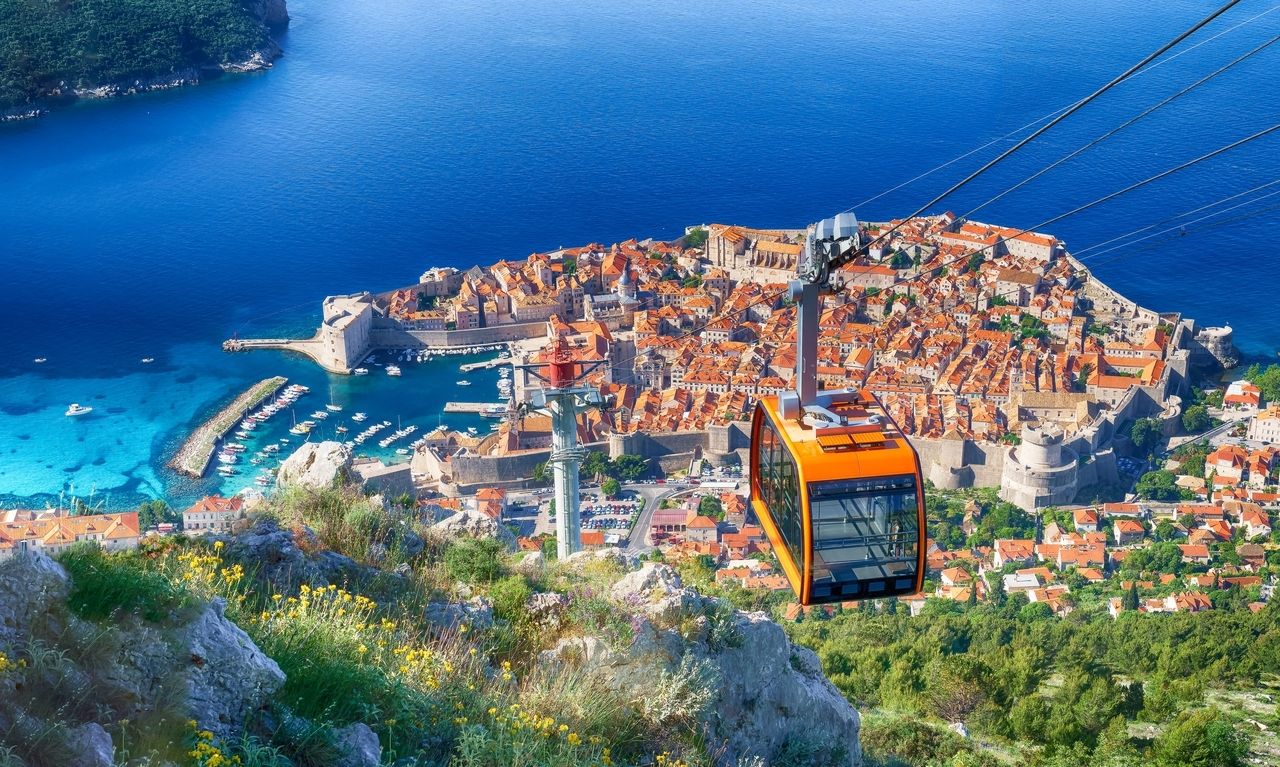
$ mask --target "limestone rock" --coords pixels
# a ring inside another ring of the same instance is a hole
[[[336,767],[380,767],[382,751],[378,736],[365,723],[354,723],[335,731],[335,742],[338,750],[341,754],[340,761],[334,763]]]
[[[820,738],[820,745],[834,750],[830,757],[844,756],[839,765],[860,765],[859,714],[821,672],[818,659],[812,651],[792,645],[781,627],[760,612],[734,614],[739,643],[717,651],[698,649],[720,669],[718,699],[711,716],[712,731],[724,748],[727,762],[740,758],[760,757],[768,761],[789,738]]]
[[[494,519],[475,511],[463,510],[433,525],[430,529],[437,533],[449,537],[493,538],[499,541],[509,550],[515,548],[515,537],[510,530]]]
[[[0,648],[12,647],[29,632],[31,620],[36,616],[46,613],[49,605],[64,601],[70,590],[70,579],[62,566],[43,553],[33,552],[11,557],[0,565]]]
[[[283,462],[279,470],[278,481],[281,488],[298,487],[314,489],[328,489],[347,476],[352,460],[352,450],[341,443],[333,441],[326,441],[315,443],[304,443]]]
[[[564,560],[565,564],[573,567],[589,562],[604,560],[609,560],[621,567],[628,569],[634,567],[639,560],[638,555],[617,547],[611,547],[602,549],[578,551],[572,554]]]
[[[224,736],[233,735],[251,713],[284,684],[285,676],[275,661],[265,655],[241,628],[225,617],[225,601],[216,597],[181,633],[180,639],[190,663],[186,671],[188,686],[187,705],[190,717],[202,728]]]
[[[696,668],[702,695],[710,702],[701,716],[716,765],[771,764],[789,740],[804,741],[820,755],[819,763],[853,767],[861,764],[858,713],[824,676],[815,653],[791,644],[783,629],[762,612],[739,613],[718,600],[704,597],[683,586],[678,574],[666,564],[646,563],[617,581],[610,591],[610,598],[632,613],[633,641],[625,651],[613,650],[596,637],[566,638],[540,656],[540,662],[553,666],[580,664],[649,710],[661,710],[673,704],[661,698],[688,671]],[[688,698],[682,690],[676,698]]]
[[[68,734],[67,745],[73,750],[76,767],[112,767],[115,763],[114,745],[111,737],[99,723],[90,722],[71,729]]]
[[[291,590],[301,583],[316,585],[338,584],[355,580],[364,569],[352,559],[334,551],[322,551],[310,556],[297,545],[300,539],[308,547],[319,546],[319,541],[309,529],[290,530],[282,528],[273,517],[261,517],[253,521],[252,527],[237,535],[223,539],[227,546],[227,555],[231,560],[241,562],[262,582],[277,590]]]
[[[493,625],[492,605],[486,598],[477,596],[465,602],[432,602],[424,609],[423,620],[432,626],[443,629],[455,629],[461,625],[465,624],[475,628],[486,629]]]
[[[517,572],[532,578],[539,577],[544,572],[546,565],[544,555],[540,552],[529,552],[520,560],[516,563],[514,568]]]
[[[612,587],[611,595],[614,600],[640,609],[651,619],[668,625],[701,611],[703,604],[701,596],[691,589],[684,588],[677,572],[668,565],[660,563],[645,563],[640,569],[627,574]]]

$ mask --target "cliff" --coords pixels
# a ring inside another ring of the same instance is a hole
[[[823,676],[813,652],[792,645],[780,627],[761,613],[743,613],[685,587],[674,570],[612,550],[548,564],[538,553],[515,559],[500,528],[454,515],[441,522],[344,491],[292,492],[273,501],[270,515],[250,521],[237,534],[217,540],[170,539],[151,543],[138,552],[107,554],[92,548],[75,548],[54,559],[23,554],[0,564],[0,749],[14,765],[186,764],[197,751],[208,765],[240,757],[244,763],[322,767],[470,764],[639,765],[860,765],[859,715]]]
[[[49,108],[84,98],[105,98],[195,84],[204,78],[227,72],[246,72],[269,68],[282,51],[271,35],[289,22],[285,0],[253,0],[243,6],[234,0],[141,0],[126,7],[107,0],[74,0],[64,3],[27,3],[20,0],[0,0],[0,121],[37,117]]]

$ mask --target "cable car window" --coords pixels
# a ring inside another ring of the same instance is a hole
[[[810,507],[814,544],[813,577],[815,595],[872,596],[910,591],[913,587],[917,564],[918,514],[915,476],[908,476],[816,483],[810,487]]]
[[[797,468],[794,461],[775,428],[768,420],[762,420],[759,436],[758,455],[758,476],[753,479],[757,484],[759,494],[781,535],[796,567],[803,567],[805,561],[804,552],[803,521]]]

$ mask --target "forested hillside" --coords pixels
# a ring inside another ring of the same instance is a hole
[[[19,107],[61,86],[79,88],[164,76],[190,69],[243,60],[270,43],[261,6],[230,0],[70,0],[64,3],[47,0],[0,0],[0,109]]]

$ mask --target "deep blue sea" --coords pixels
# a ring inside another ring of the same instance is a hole
[[[470,266],[580,242],[677,236],[685,225],[720,220],[760,226],[800,226],[850,206],[865,220],[903,215],[1010,143],[999,143],[915,184],[862,205],[865,199],[1079,99],[1210,10],[1217,1],[1059,3],[904,0],[834,3],[749,0],[532,2],[383,0],[377,3],[293,0],[284,56],[269,73],[224,78],[195,88],[76,106],[40,120],[0,127],[0,290],[5,312],[0,337],[0,502],[41,504],[70,493],[115,508],[160,495],[181,503],[219,483],[183,481],[158,468],[187,429],[240,387],[277,372],[313,387],[306,412],[332,400],[376,417],[435,426],[444,399],[491,399],[496,373],[469,375],[477,392],[454,388],[457,361],[407,369],[404,378],[338,379],[276,352],[224,355],[218,343],[228,336],[309,332],[324,294],[407,285],[429,265]],[[1280,344],[1275,235],[1280,194],[1221,216],[1090,260],[1101,278],[1148,306],[1234,327],[1245,352],[1271,358]],[[1026,227],[1276,122],[1280,51],[1269,49],[973,217]],[[1247,0],[1191,43],[1259,17],[1119,87],[942,206],[960,213],[1280,31],[1270,0]],[[1280,133],[1051,227],[1074,251],[1280,177]],[[89,417],[70,419],[61,414],[72,401],[95,406]]]

